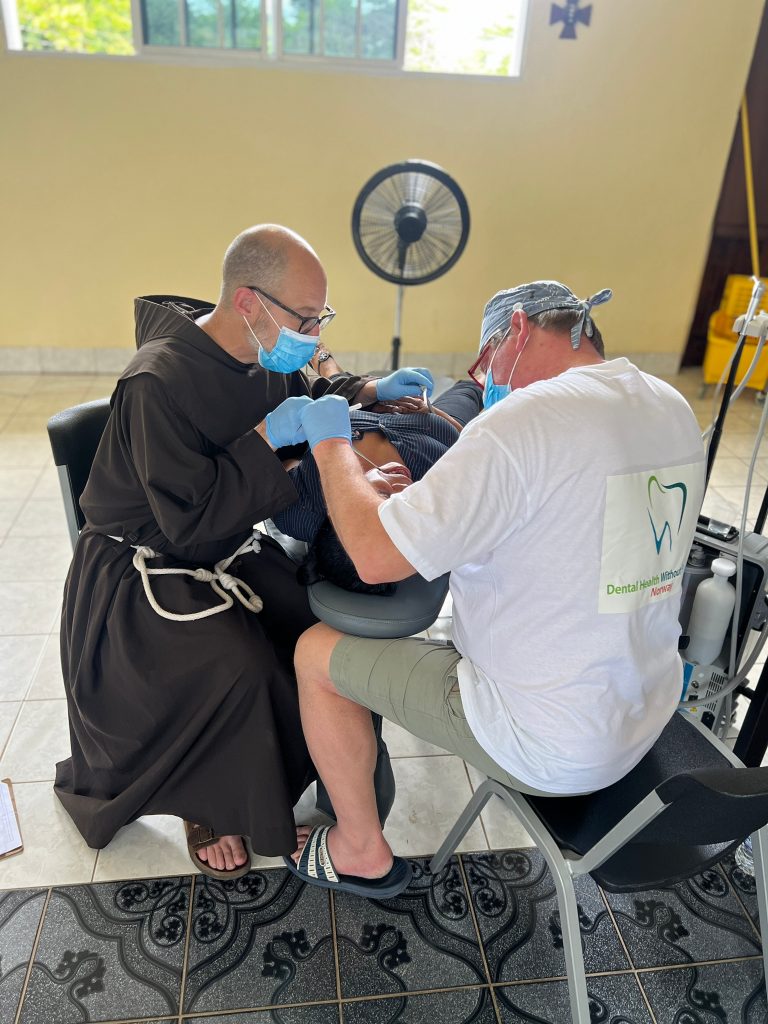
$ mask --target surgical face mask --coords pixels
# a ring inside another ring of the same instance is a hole
[[[484,384],[483,395],[483,405],[484,409],[490,408],[508,395],[513,391],[512,380],[517,364],[528,342],[527,337],[514,361],[506,384],[496,384],[493,379],[493,365],[496,355],[501,350],[505,340],[506,334],[499,344],[488,368]]]
[[[246,318],[242,316],[246,325],[259,346],[258,360],[260,365],[267,370],[285,374],[289,374],[299,370],[307,364],[314,354],[317,346],[316,339],[310,338],[284,326],[279,325],[262,301],[262,306],[279,329],[278,337],[273,347],[270,351],[265,350]]]
[[[511,387],[509,383],[505,384],[498,384],[494,383],[491,368],[489,368],[485,380],[483,394],[483,405],[484,409],[488,409],[511,393]]]

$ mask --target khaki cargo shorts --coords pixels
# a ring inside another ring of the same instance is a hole
[[[339,693],[379,714],[417,736],[463,758],[488,776],[523,793],[547,795],[520,782],[495,762],[476,740],[465,718],[458,681],[457,666],[461,656],[453,646],[445,642],[411,638],[381,640],[344,636],[334,648],[330,663],[330,676]]]

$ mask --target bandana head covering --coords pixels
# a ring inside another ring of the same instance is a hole
[[[590,313],[592,306],[607,302],[612,296],[611,289],[604,289],[586,299],[579,299],[568,287],[557,281],[538,281],[499,292],[490,299],[485,308],[481,328],[480,349],[496,333],[507,328],[514,309],[521,309],[530,317],[549,310],[567,310],[578,311],[582,314],[571,330],[571,343],[574,350],[580,346],[582,330],[591,338],[594,330]]]

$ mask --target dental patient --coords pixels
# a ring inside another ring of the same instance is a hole
[[[377,406],[394,411],[374,411],[362,410],[351,412],[352,444],[368,480],[384,498],[396,493],[423,477],[431,466],[455,443],[463,426],[479,412],[482,406],[482,392],[473,382],[460,381],[428,407],[423,401],[412,399],[394,406]],[[395,590],[395,583],[367,584],[362,582],[338,539],[328,516],[317,467],[310,451],[299,460],[290,460],[284,464],[298,493],[298,500],[272,519],[278,529],[289,536],[310,543],[310,549],[299,571],[299,580],[307,585],[325,579],[347,590],[366,593],[389,594]]]

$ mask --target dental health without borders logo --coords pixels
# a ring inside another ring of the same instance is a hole
[[[615,492],[609,503],[610,519],[613,525],[612,555],[606,556],[605,546],[601,576],[602,586],[601,611],[627,610],[649,601],[661,599],[670,595],[682,575],[687,554],[687,540],[690,529],[686,514],[689,502],[689,486],[683,479],[663,481],[658,474],[645,472],[613,480]],[[622,524],[619,519],[622,505],[625,511]],[[636,512],[629,512],[633,505]]]
[[[659,556],[665,535],[669,543],[669,550],[672,551],[672,528],[668,518],[664,519],[663,526],[660,533],[657,528],[660,516],[668,515],[669,500],[660,500],[657,496],[656,509],[654,509],[654,487],[657,495],[667,495],[674,491],[678,491],[681,497],[679,515],[677,519],[676,534],[679,534],[682,525],[687,499],[687,486],[681,481],[669,484],[664,484],[653,474],[648,481],[648,515],[651,526],[656,552]],[[657,519],[654,518],[654,510],[656,513]]]

